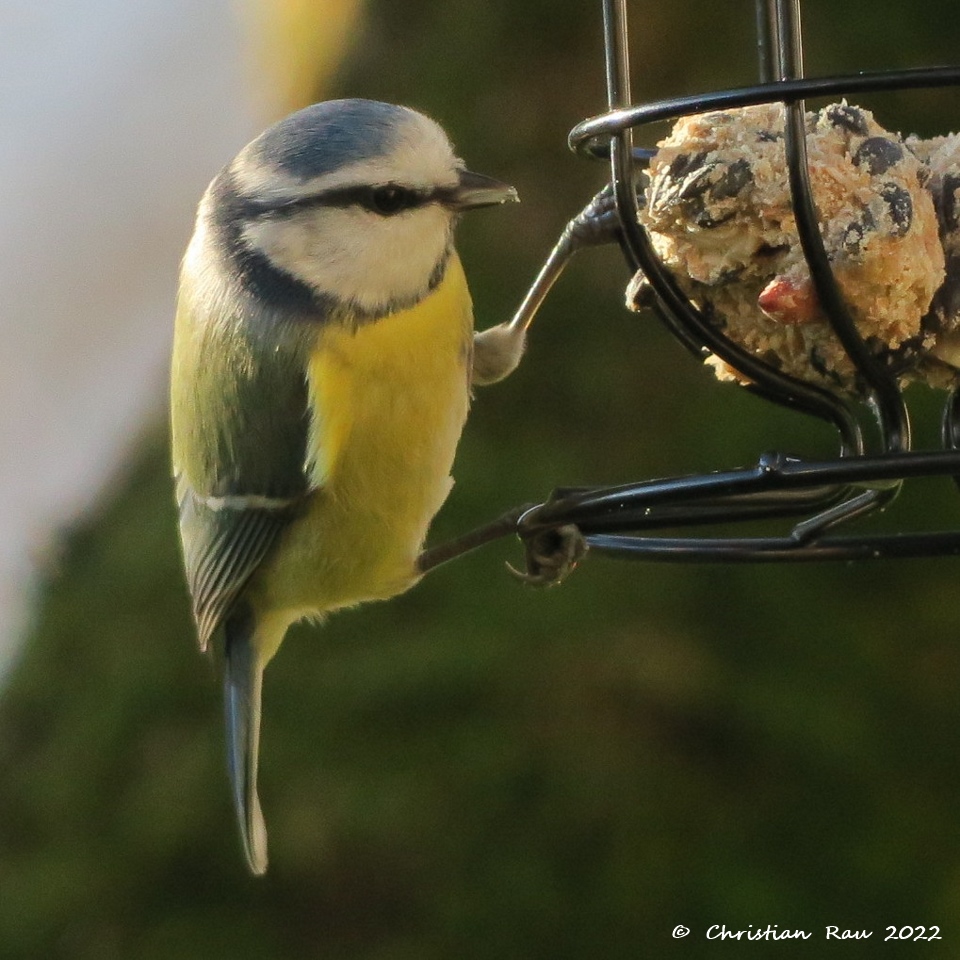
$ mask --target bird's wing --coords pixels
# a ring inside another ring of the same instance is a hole
[[[179,519],[186,574],[201,649],[205,649],[210,639],[233,607],[249,580],[295,515],[298,501],[276,500],[272,506],[243,507],[243,497],[229,498],[235,505],[225,505],[221,498],[201,497],[183,481],[181,476],[178,480]]]
[[[305,370],[297,350],[265,349],[226,325],[198,325],[178,312],[171,395],[173,458],[185,568],[202,650],[236,604],[247,584],[312,491],[305,463],[310,420]]]

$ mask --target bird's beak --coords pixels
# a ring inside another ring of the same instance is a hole
[[[485,175],[464,170],[459,173],[459,184],[451,191],[448,203],[451,208],[458,211],[519,201],[516,189],[508,184]]]

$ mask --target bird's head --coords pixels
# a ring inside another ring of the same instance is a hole
[[[238,278],[250,293],[278,308],[324,302],[358,316],[377,317],[419,301],[439,279],[451,249],[453,227],[461,211],[518,199],[513,187],[465,169],[439,124],[412,109],[368,100],[348,99],[317,103],[285,118],[249,144],[213,181],[199,209],[198,232],[222,266]]]

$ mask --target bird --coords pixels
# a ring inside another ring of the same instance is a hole
[[[184,566],[200,648],[222,650],[227,766],[245,859],[255,876],[267,871],[267,836],[257,786],[263,672],[292,624],[364,602],[392,598],[413,586],[423,574],[417,563],[430,522],[452,489],[451,468],[474,386],[498,381],[514,370],[524,350],[524,331],[503,323],[475,334],[470,293],[452,239],[462,212],[518,200],[514,187],[466,168],[439,123],[408,107],[352,97],[315,103],[282,119],[244,147],[213,179],[199,203],[195,228],[182,261],[174,327],[170,395],[172,464]]]

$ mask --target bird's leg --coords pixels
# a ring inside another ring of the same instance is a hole
[[[524,543],[526,572],[522,572],[507,564],[508,569],[520,580],[531,586],[546,586],[558,584],[569,575],[587,552],[587,544],[575,525],[567,524],[557,527],[539,529],[524,535],[519,528],[521,521],[535,506],[527,504],[511,509],[495,520],[460,537],[422,552],[417,561],[417,571],[422,575],[439,566],[496,539],[515,533]]]
[[[472,382],[477,385],[487,385],[504,379],[518,366],[524,350],[526,333],[544,299],[574,254],[582,249],[621,241],[622,233],[612,188],[607,184],[566,227],[511,321],[475,333],[473,344]],[[525,573],[508,566],[514,574],[525,583],[541,586],[562,582],[586,553],[587,545],[576,526],[570,524],[524,533],[518,529],[518,523],[531,508],[529,504],[509,511],[492,522],[450,542],[425,550],[417,560],[417,570],[423,574],[484,544],[516,532],[523,542],[526,554]]]
[[[574,254],[583,248],[620,242],[622,234],[612,188],[607,184],[566,227],[513,318],[508,321],[475,334],[473,348],[473,384],[486,385],[503,379],[517,368],[524,350],[526,333],[544,299]]]
[[[436,567],[459,557],[489,542],[517,532],[517,523],[532,506],[527,504],[511,509],[491,522],[443,544],[424,550],[417,559],[416,566],[419,573],[424,574]]]

